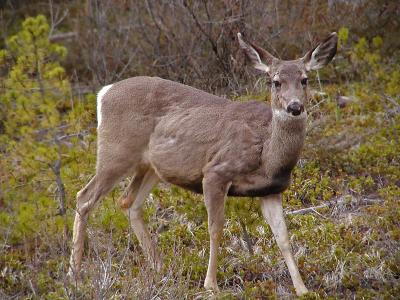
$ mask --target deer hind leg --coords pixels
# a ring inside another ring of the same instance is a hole
[[[121,177],[122,176],[115,176],[115,172],[104,172],[97,173],[85,187],[77,193],[77,204],[75,217],[73,231],[73,238],[72,249],[70,259],[70,267],[68,275],[78,280],[80,276],[81,262],[83,253],[84,239],[89,213],[97,202],[107,194],[114,186]]]
[[[291,250],[286,224],[284,219],[281,195],[280,194],[276,194],[265,197],[261,199],[262,212],[267,221],[270,226],[273,233],[284,258],[293,282],[296,292],[298,296],[302,295],[308,292],[308,291],[303,282],[293,255]]]
[[[120,205],[124,210],[128,217],[132,228],[139,241],[139,242],[152,265],[156,270],[160,270],[162,264],[154,242],[152,240],[145,223],[143,217],[142,205],[143,205],[146,198],[154,186],[159,182],[159,178],[151,168],[144,173],[139,173],[134,177],[121,198]]]

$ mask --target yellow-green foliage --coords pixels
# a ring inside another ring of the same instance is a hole
[[[208,242],[207,213],[201,196],[173,187],[162,185],[155,189],[145,208],[145,217],[152,233],[158,233],[158,244],[165,263],[160,273],[151,270],[122,212],[114,203],[125,183],[117,187],[91,215],[89,230],[90,241],[85,244],[84,280],[80,289],[67,282],[65,277],[70,246],[76,192],[89,181],[95,170],[95,97],[92,93],[82,97],[75,96],[61,63],[67,49],[48,41],[49,26],[43,16],[25,19],[19,33],[7,40],[7,48],[0,50],[0,63],[6,66],[0,106],[4,131],[0,131],[0,294],[30,299],[91,299],[95,298],[134,299],[198,299],[210,297],[201,287],[206,273],[209,246]],[[305,214],[290,214],[287,218],[293,249],[306,284],[312,292],[304,299],[391,299],[399,296],[400,187],[399,134],[400,129],[399,98],[400,88],[398,64],[393,63],[400,56],[384,57],[380,53],[386,42],[379,36],[373,39],[355,38],[348,29],[339,29],[340,55],[334,66],[319,74],[336,78],[338,83],[321,86],[325,94],[313,98],[309,107],[309,130],[301,161],[294,170],[290,189],[284,193],[285,211],[320,205],[330,201],[330,206]],[[228,198],[226,205],[226,221],[218,271],[222,299],[260,299],[289,298],[293,288],[288,272],[270,230],[262,218],[257,199]],[[61,162],[61,176],[66,192],[66,215],[59,215],[58,188],[52,168],[57,161]],[[338,108],[336,99],[338,92],[352,99],[344,108]],[[247,95],[241,99],[265,99],[265,90],[259,95]],[[344,200],[341,204],[331,203],[336,198]],[[375,201],[355,202],[366,197]]]
[[[21,31],[7,40],[8,50],[4,52],[6,57],[10,57],[12,66],[5,81],[5,86],[6,92],[2,98],[6,107],[6,118],[11,121],[6,123],[6,133],[10,136],[15,136],[19,137],[32,134],[35,128],[39,128],[43,129],[55,127],[60,123],[60,115],[57,109],[62,109],[70,96],[70,87],[63,68],[59,65],[59,59],[66,55],[66,48],[55,44],[51,44],[48,39],[49,27],[44,16],[39,15],[37,18],[28,18],[23,22]]]
[[[54,197],[58,192],[52,169],[56,161],[60,160],[62,165],[61,176],[70,175],[78,179],[83,168],[79,168],[78,160],[84,151],[79,145],[80,141],[79,137],[65,138],[70,134],[81,131],[88,126],[92,114],[85,112],[89,108],[85,101],[77,101],[71,93],[70,84],[60,62],[66,54],[66,48],[49,42],[49,26],[44,16],[28,18],[23,22],[21,31],[7,40],[7,49],[1,51],[8,64],[8,75],[4,82],[5,93],[1,95],[3,120],[5,131],[0,137],[2,148],[1,159],[3,164],[5,177],[1,182],[5,206],[12,211],[12,217],[6,212],[1,213],[2,227],[14,226],[8,238],[18,243],[35,237],[38,231],[45,230],[55,235],[64,225],[64,219],[57,215],[58,204]]]

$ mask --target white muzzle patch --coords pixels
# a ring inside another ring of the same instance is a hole
[[[290,113],[283,109],[273,109],[273,116],[275,116],[282,120],[299,119],[305,118],[307,115],[307,114],[306,110],[303,110],[300,114],[296,116]]]

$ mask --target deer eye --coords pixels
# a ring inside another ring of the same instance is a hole
[[[275,87],[276,88],[280,88],[281,87],[281,83],[280,82],[275,80],[274,82],[273,80],[273,83]]]
[[[301,84],[304,86],[306,86],[308,81],[308,78],[304,78],[301,80]]]

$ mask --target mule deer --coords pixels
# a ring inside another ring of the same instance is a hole
[[[255,68],[264,72],[271,78],[271,104],[253,101],[245,103],[233,102],[181,84],[159,78],[137,77],[124,80],[105,87],[98,93],[98,141],[96,175],[77,195],[77,210],[74,223],[72,251],[70,261],[70,275],[77,277],[80,271],[85,231],[89,212],[98,201],[102,198],[124,177],[132,174],[133,178],[118,202],[128,215],[132,227],[149,259],[158,268],[161,264],[159,256],[143,220],[142,207],[146,197],[157,183],[161,180],[204,195],[204,199],[208,214],[210,241],[210,252],[208,269],[204,285],[206,289],[218,290],[216,275],[218,249],[224,221],[224,203],[226,195],[260,197],[262,212],[270,226],[287,265],[297,294],[301,295],[307,292],[290,249],[289,240],[283,214],[281,194],[289,185],[291,172],[298,160],[304,141],[307,114],[304,106],[307,99],[307,71],[319,69],[331,61],[336,52],[337,36],[335,32],[299,60],[285,61],[276,58],[255,44],[245,42],[239,32],[238,37],[240,45]]]

